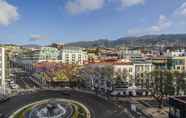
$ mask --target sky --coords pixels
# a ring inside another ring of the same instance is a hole
[[[0,43],[30,44],[35,44],[46,45],[52,43],[66,43],[80,41],[85,41],[101,39],[107,39],[114,40],[121,37],[132,36],[137,36],[144,35],[153,34],[186,33],[186,0],[0,0]]]

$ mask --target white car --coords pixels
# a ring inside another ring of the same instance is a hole
[[[11,88],[16,89],[18,88],[18,85],[16,84],[11,84]]]
[[[12,80],[8,83],[12,84],[16,83]]]

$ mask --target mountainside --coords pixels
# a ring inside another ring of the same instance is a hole
[[[24,45],[20,45],[24,48],[40,48],[41,46],[40,45],[32,44],[26,44]]]
[[[163,45],[173,47],[177,46],[186,47],[186,34],[168,34],[164,35],[146,35],[138,37],[123,37],[116,40],[100,39],[101,40],[89,41],[83,41],[77,42],[66,44],[66,46],[71,46],[86,47],[84,48],[90,47],[88,48],[95,47],[118,47],[122,46],[137,47],[151,47],[159,45]]]

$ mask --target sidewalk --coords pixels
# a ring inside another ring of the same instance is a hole
[[[153,118],[168,118],[168,108],[161,108],[163,109],[157,108],[146,108],[148,109],[144,109],[143,112],[144,112],[151,115]]]

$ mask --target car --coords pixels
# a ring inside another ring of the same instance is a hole
[[[115,91],[111,92],[111,95],[114,96],[118,96],[119,94],[119,92],[118,91]]]
[[[16,83],[12,80],[8,83],[12,84]]]
[[[16,84],[12,84],[9,86],[13,89],[17,89],[18,87],[18,85]]]
[[[7,82],[13,81],[11,79],[7,79]]]

